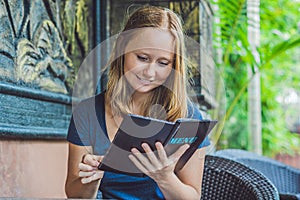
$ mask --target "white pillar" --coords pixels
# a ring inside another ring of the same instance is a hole
[[[252,66],[254,67],[249,66],[249,70],[248,72],[249,78],[254,76],[251,81],[248,87],[248,113],[249,129],[251,137],[249,137],[251,144],[251,150],[256,153],[262,154],[262,133],[261,110],[261,98],[260,79],[260,75],[259,70],[257,66]],[[251,49],[253,55],[257,63],[260,63],[260,58],[258,53],[257,48],[260,44],[260,16],[259,12],[260,0],[247,0],[247,6],[248,28],[248,39]],[[254,74],[252,69],[252,68],[254,68]]]

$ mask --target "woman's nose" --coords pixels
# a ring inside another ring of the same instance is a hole
[[[144,76],[147,78],[149,78],[154,77],[156,72],[155,71],[155,63],[151,63],[153,62],[149,63],[148,63],[146,67],[145,65],[145,69],[143,71]]]

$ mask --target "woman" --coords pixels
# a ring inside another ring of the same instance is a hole
[[[75,198],[97,198],[132,199],[200,199],[205,150],[205,146],[209,144],[207,138],[182,169],[175,174],[174,168],[178,160],[188,147],[188,145],[181,146],[174,154],[167,156],[160,142],[155,144],[158,155],[156,156],[147,143],[143,143],[141,147],[145,150],[146,155],[140,153],[136,148],[132,149],[130,159],[147,177],[135,177],[127,175],[101,171],[97,168],[116,133],[123,119],[122,115],[130,113],[173,121],[179,118],[185,117],[201,119],[201,115],[199,111],[188,99],[186,88],[183,32],[180,19],[175,13],[168,9],[150,6],[146,6],[138,9],[130,16],[123,30],[118,37],[111,58],[109,77],[106,91],[92,98],[85,100],[78,105],[73,113],[68,133],[69,149],[68,172],[65,189],[68,197]]]

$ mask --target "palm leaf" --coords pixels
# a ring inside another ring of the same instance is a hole
[[[264,58],[263,59],[262,66],[261,64],[260,69],[262,69],[266,66],[273,60],[287,51],[296,47],[299,47],[300,45],[300,36],[298,35],[294,35],[296,36],[292,36],[288,39],[280,42],[272,48],[269,50],[269,54]]]

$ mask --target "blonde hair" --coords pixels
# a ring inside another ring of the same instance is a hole
[[[106,103],[111,107],[113,114],[126,114],[131,113],[130,107],[132,90],[128,85],[126,78],[123,78],[124,72],[124,55],[126,46],[133,35],[127,34],[129,30],[140,28],[151,27],[164,28],[169,29],[175,40],[175,49],[173,67],[172,73],[169,76],[164,84],[152,90],[149,98],[142,104],[142,115],[165,119],[169,121],[175,121],[177,118],[186,117],[187,113],[187,106],[188,98],[186,90],[186,74],[185,76],[186,65],[184,59],[184,40],[181,20],[174,12],[169,9],[151,6],[145,6],[138,9],[131,15],[117,39],[111,57],[110,68],[108,76],[107,90],[105,96]],[[151,110],[156,104],[160,105],[161,109],[155,111]],[[124,34],[126,34],[126,40],[124,40]]]

